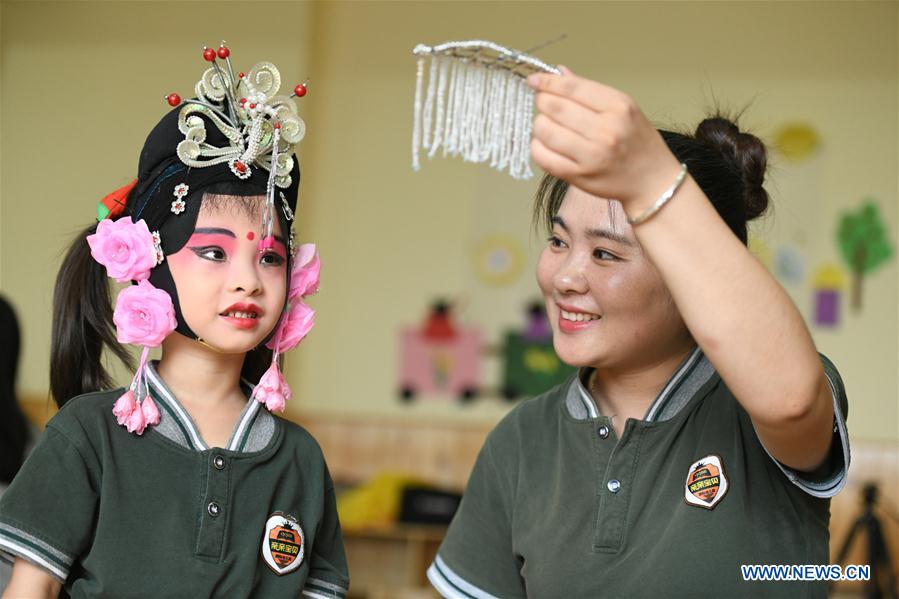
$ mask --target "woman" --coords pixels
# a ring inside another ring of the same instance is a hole
[[[517,407],[495,428],[482,449],[459,510],[428,576],[446,597],[538,597],[825,596],[824,583],[744,581],[741,564],[828,564],[829,498],[843,486],[848,460],[845,394],[836,368],[817,353],[800,315],[783,290],[747,250],[746,222],[763,213],[769,199],[762,186],[766,162],[763,144],[722,117],[705,119],[691,136],[655,130],[626,94],[563,70],[563,75],[532,75],[539,114],[534,125],[532,157],[548,173],[538,192],[535,214],[551,233],[536,270],[561,360],[581,368],[577,378]]]

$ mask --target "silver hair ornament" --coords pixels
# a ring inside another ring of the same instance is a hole
[[[534,112],[534,93],[526,83],[527,76],[536,72],[560,74],[560,70],[531,56],[485,40],[450,41],[436,46],[418,45],[413,50],[417,63],[412,146],[412,165],[414,170],[420,170],[422,152],[432,159],[442,147],[444,156],[462,156],[466,162],[486,163],[500,171],[506,170],[514,179],[528,179],[533,176],[530,164],[530,143]],[[427,86],[425,91],[425,65],[429,61]]]

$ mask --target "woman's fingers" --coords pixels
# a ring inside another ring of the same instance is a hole
[[[598,132],[598,113],[566,98],[549,93],[537,93],[535,101],[535,105],[539,113],[548,117],[556,123],[587,139],[594,139]]]
[[[568,71],[568,74],[558,75],[543,73],[536,73],[529,76],[527,80],[529,86],[537,92],[546,92],[572,100],[592,110],[600,112],[607,110],[619,103],[626,95],[616,89],[594,81],[580,77]]]
[[[661,137],[631,97],[613,88],[577,76],[564,69],[562,75],[539,74],[530,76],[527,83],[537,90],[535,102],[539,113],[535,120],[532,150],[535,162],[552,174],[590,193],[604,197],[613,197],[626,203],[629,197],[640,195],[642,186],[651,182],[659,164],[668,164],[673,157]]]
[[[595,152],[595,145],[590,140],[585,138],[576,131],[557,123],[544,114],[538,114],[534,122],[533,137],[539,141],[550,150],[578,163],[583,162],[584,158]]]
[[[621,92],[600,84],[574,76],[547,75],[545,80],[551,80],[545,87],[546,91],[539,91],[535,98],[535,104],[540,116],[546,117],[555,124],[569,131],[575,136],[582,138],[589,145],[577,144],[572,135],[562,135],[551,128],[544,126],[539,135],[552,133],[553,138],[540,139],[544,144],[585,166],[591,165],[600,168],[618,160],[627,158],[625,154],[639,147],[646,131],[656,132],[646,119],[633,99]],[[563,95],[567,91],[572,95]]]
[[[534,122],[533,137],[538,140],[548,149],[567,158],[578,165],[583,175],[592,174],[599,177],[612,169],[624,158],[623,153],[629,145],[626,140],[630,134],[626,125],[610,113],[602,115],[568,101],[551,96],[546,102],[550,104],[560,102],[565,105],[562,109],[539,113]]]
[[[580,167],[573,161],[569,158],[550,149],[542,143],[536,136],[531,142],[531,155],[537,165],[547,172],[560,179],[569,180],[581,171]]]

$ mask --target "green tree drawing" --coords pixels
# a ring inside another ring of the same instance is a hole
[[[887,237],[887,232],[877,205],[873,199],[867,198],[857,212],[844,213],[839,223],[838,234],[838,241],[843,259],[852,274],[852,287],[851,306],[856,313],[862,308],[862,287],[863,277],[886,261],[892,254],[893,249]]]

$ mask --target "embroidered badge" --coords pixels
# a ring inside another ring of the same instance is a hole
[[[304,556],[304,533],[296,518],[279,512],[274,512],[267,520],[262,542],[262,556],[267,565],[278,575],[283,575],[293,571],[300,567]]]
[[[685,485],[685,499],[687,503],[708,509],[712,509],[722,500],[728,489],[729,484],[725,474],[723,465],[720,457],[716,455],[709,455],[694,463],[689,469]]]

